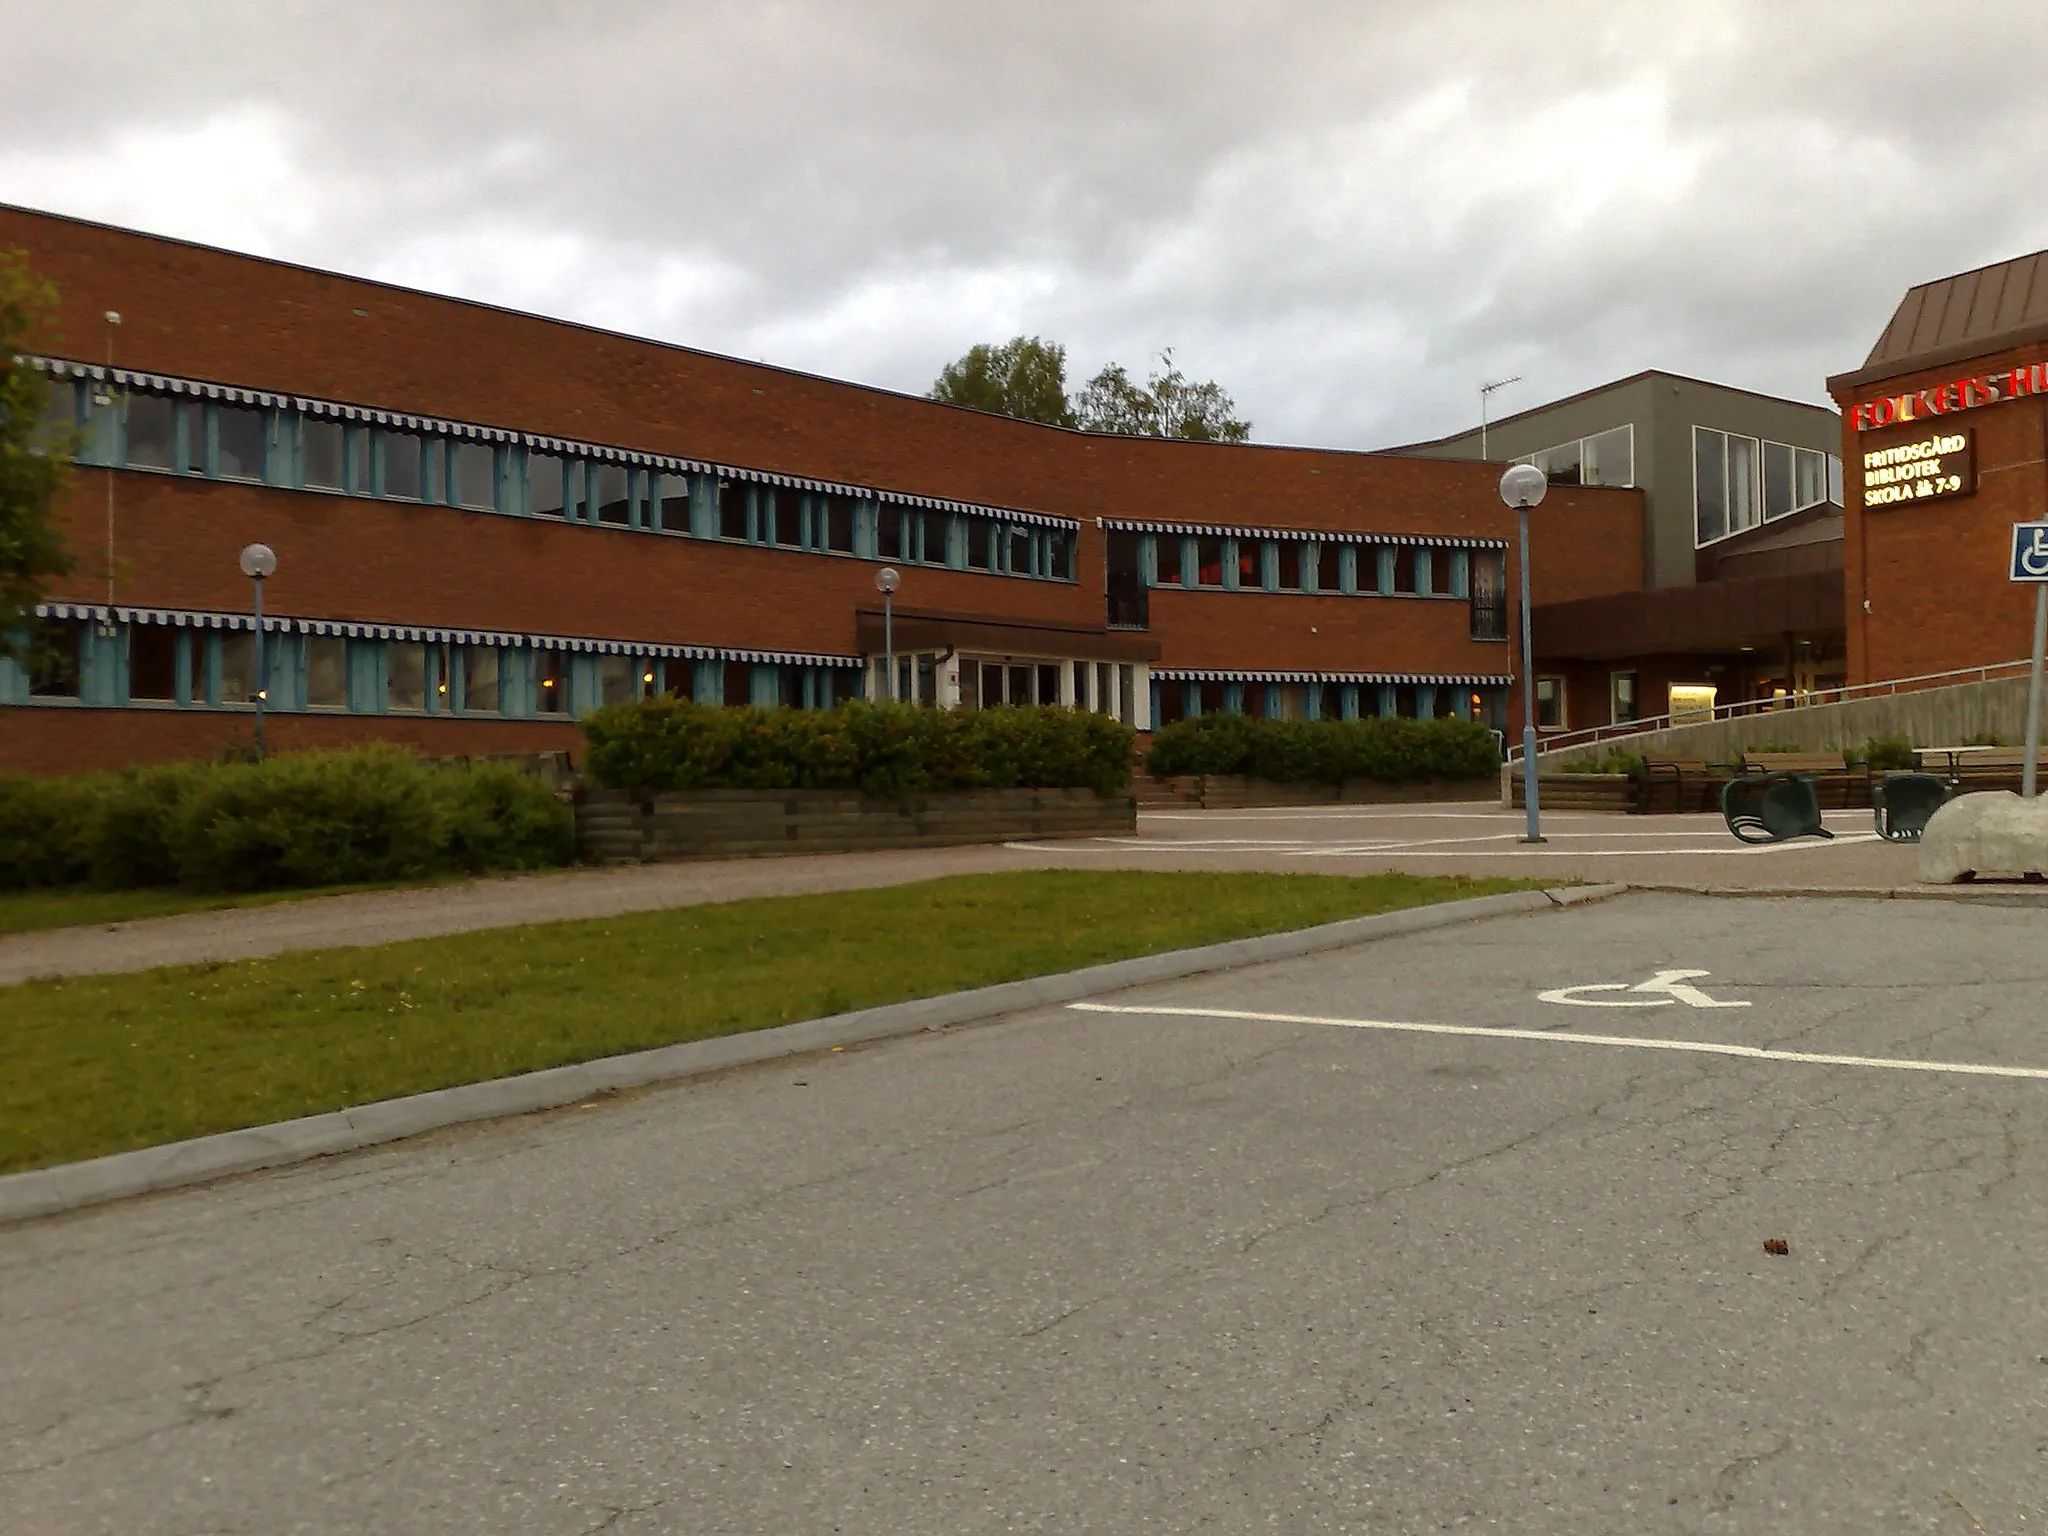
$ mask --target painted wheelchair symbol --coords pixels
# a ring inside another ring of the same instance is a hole
[[[1681,1003],[1698,1009],[1750,1008],[1749,1000],[1716,1000],[1689,982],[1709,975],[1709,971],[1693,969],[1660,970],[1641,983],[1609,982],[1578,985],[1538,992],[1539,1001],[1570,1006],[1609,1008],[1638,1008],[1666,1006]],[[1618,996],[1592,996],[1586,994],[1623,994]]]
[[[2015,525],[2012,580],[2048,580],[2048,524],[2036,524]]]

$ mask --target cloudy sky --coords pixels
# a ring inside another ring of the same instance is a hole
[[[2048,245],[2048,6],[2037,0],[1407,0],[356,0],[327,4],[271,0],[0,0],[0,199],[560,316],[915,393],[970,344],[1029,332],[1067,343],[1073,384],[1114,358],[1141,370],[1160,349],[1232,391],[1259,440],[1371,448],[1470,426],[1480,380],[1521,373],[1496,415],[1651,366],[1816,400],[1825,374],[1857,365],[1908,284]]]

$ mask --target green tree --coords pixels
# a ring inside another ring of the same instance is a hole
[[[76,442],[69,425],[52,423],[46,416],[50,394],[48,382],[23,357],[55,303],[55,290],[29,268],[24,253],[0,251],[0,654],[26,660],[26,640],[35,606],[52,580],[72,567],[55,519],[55,506]]]
[[[928,396],[935,400],[1048,425],[1071,427],[1076,424],[1065,393],[1066,348],[1034,337],[1019,336],[1002,345],[977,344],[957,361],[946,365]]]
[[[1191,383],[1174,364],[1170,348],[1160,354],[1160,366],[1142,387],[1134,382],[1122,364],[1109,364],[1090,381],[1076,401],[1075,414],[1078,425],[1086,430],[1120,435],[1164,437],[1186,440],[1240,443],[1248,440],[1250,422],[1237,418],[1235,401],[1214,381]]]

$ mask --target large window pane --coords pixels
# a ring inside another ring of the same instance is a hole
[[[1842,463],[1839,457],[1831,454],[1827,456],[1827,500],[1838,506],[1843,505],[1843,490]]]
[[[994,527],[986,518],[970,517],[967,521],[967,550],[966,563],[971,568],[982,570],[993,570],[995,566],[996,548]]]
[[[564,463],[559,457],[540,453],[529,453],[527,459],[529,510],[536,515],[561,517],[564,509]]]
[[[1049,536],[1049,561],[1047,573],[1050,578],[1064,581],[1073,579],[1073,535],[1067,532],[1055,530]]]
[[[1626,487],[1634,485],[1632,427],[1625,426],[1601,433],[1587,440],[1585,445],[1587,458],[1584,468],[1586,484]]]
[[[594,467],[593,478],[597,522],[614,526],[628,526],[630,522],[629,477],[625,465],[601,464]]]
[[[1728,487],[1729,529],[1730,533],[1754,527],[1759,521],[1758,470],[1759,444],[1756,438],[1729,435],[1727,479]]]
[[[1004,530],[1003,536],[1005,551],[1003,569],[1019,575],[1035,574],[1031,557],[1031,541],[1029,529],[1012,526]]]
[[[1196,584],[1202,587],[1218,587],[1222,586],[1223,562],[1223,543],[1220,537],[1204,536],[1196,538]]]
[[[1728,515],[1726,473],[1726,435],[1717,431],[1695,427],[1696,543],[1704,544],[1725,536],[1728,531]]]
[[[795,547],[801,544],[801,493],[786,487],[764,493],[773,499],[772,539],[778,545]]]
[[[1794,494],[1793,449],[1787,445],[1766,441],[1762,448],[1763,486],[1763,512],[1766,519],[1786,516],[1796,505]]]
[[[69,452],[78,426],[77,411],[78,399],[76,386],[68,379],[48,380],[33,439],[35,449],[46,452],[60,446]]]
[[[126,403],[126,450],[124,462],[128,467],[166,469],[174,468],[175,409],[173,401],[165,397],[137,394],[129,397]]]
[[[131,699],[149,701],[174,701],[178,695],[177,659],[179,634],[177,630],[164,625],[134,625],[129,630],[129,695]]]
[[[347,641],[339,636],[313,635],[306,639],[307,702],[309,707],[345,708],[347,704]]]
[[[720,481],[718,488],[719,537],[730,540],[743,541],[749,537],[749,487],[743,483],[734,481]]]
[[[541,650],[534,653],[535,691],[535,710],[540,713],[564,713],[568,710],[567,661],[565,653],[553,650]]]
[[[392,431],[380,431],[379,438],[383,460],[382,494],[388,497],[417,500],[422,498],[422,440],[414,434]]]
[[[259,481],[263,479],[266,420],[264,411],[253,407],[225,405],[216,408],[216,422],[218,459],[217,472],[220,478]]]
[[[854,510],[852,498],[837,494],[824,498],[824,548],[835,552],[850,553],[853,548],[853,536]]]
[[[497,648],[490,646],[467,646],[461,652],[464,694],[463,709],[468,712],[497,713],[500,709],[500,656]]]
[[[218,702],[225,704],[253,702],[256,690],[255,637],[251,631],[232,631],[219,636],[219,687]]]
[[[1582,483],[1581,444],[1575,441],[1545,450],[1533,456],[1533,461],[1537,467],[1543,470],[1550,484],[1575,485]]]
[[[657,498],[658,504],[657,527],[665,531],[685,533],[691,529],[690,510],[690,484],[688,476],[664,474],[659,477]]]
[[[37,623],[32,633],[29,669],[30,694],[34,697],[55,698],[77,698],[79,691],[79,661],[83,625],[71,621],[45,620]]]
[[[426,707],[426,646],[410,642],[390,642],[385,645],[386,682],[386,708],[393,711],[419,711]]]
[[[1814,505],[1827,499],[1826,454],[1818,450],[1798,449],[1795,453],[1794,482],[1794,504],[1802,508]]]
[[[455,445],[453,456],[456,482],[451,500],[455,505],[476,510],[494,510],[496,505],[495,484],[495,451],[490,444],[464,441]]]
[[[612,705],[631,702],[639,696],[637,659],[629,656],[607,655],[600,657],[601,704]]]
[[[307,418],[301,424],[303,459],[303,481],[306,487],[331,490],[344,490],[343,467],[344,429],[338,422]]]
[[[1279,542],[1277,584],[1281,590],[1299,590],[1302,584],[1301,576],[1303,543],[1295,540],[1284,540]]]

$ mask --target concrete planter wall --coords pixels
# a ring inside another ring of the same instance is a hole
[[[1539,804],[1543,809],[1627,812],[1634,808],[1634,782],[1629,776],[1621,774],[1544,774],[1540,777]],[[1512,782],[1510,806],[1521,809],[1525,803],[1523,781],[1518,772]]]
[[[1164,807],[1169,800],[1206,809],[1235,809],[1340,804],[1396,804],[1489,799],[1493,787],[1489,779],[1406,783],[1354,780],[1340,784],[1268,781],[1233,775],[1194,775],[1147,781],[1147,804]]]
[[[629,791],[595,790],[584,793],[576,807],[579,839],[585,857],[604,864],[704,857],[949,845],[1134,832],[1136,804],[1129,794],[1105,797],[1084,789],[983,789],[875,800],[850,790],[705,790],[641,794]]]

